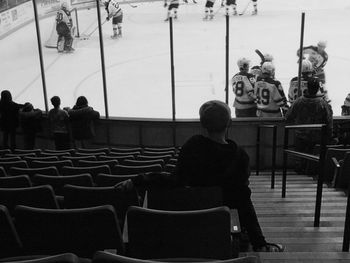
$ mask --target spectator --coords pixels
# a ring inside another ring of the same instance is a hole
[[[350,115],[350,92],[345,99],[344,103],[345,104],[341,106],[342,111],[341,114],[342,116],[346,116]]]
[[[80,96],[77,100],[75,105],[73,109],[69,109],[68,113],[70,117],[73,139],[81,142],[81,146],[85,148],[85,141],[90,139],[94,137],[95,135],[94,127],[93,122],[94,120],[99,119],[100,115],[99,112],[95,111],[92,107],[88,106],[88,102],[85,96]]]
[[[231,112],[228,106],[224,103],[220,101],[208,101],[202,105],[199,112],[201,125],[207,132],[207,136],[199,135],[195,135],[188,140],[183,146],[179,155],[176,171],[177,180],[181,185],[196,186],[220,186],[223,190],[224,200],[224,204],[231,208],[238,209],[241,225],[247,232],[254,251],[264,251],[279,252],[284,250],[283,246],[279,244],[267,243],[260,227],[251,198],[251,191],[249,187],[249,178],[250,174],[249,161],[249,157],[245,151],[233,141],[226,138],[227,131],[231,121]]]
[[[3,142],[2,146],[4,149],[9,148],[8,140],[10,136],[10,148],[12,149],[16,148],[16,129],[19,125],[19,109],[24,106],[12,101],[12,96],[9,90],[4,90],[1,92],[0,107],[0,123],[1,129],[3,133]]]
[[[26,102],[23,107],[19,112],[20,123],[21,125],[24,137],[24,149],[34,149],[35,146],[36,134],[42,130],[41,122],[42,118],[42,111],[39,109],[34,109],[33,105],[31,103],[27,102]]]
[[[317,96],[320,86],[320,80],[316,77],[315,77],[308,80],[307,87],[307,92],[296,100],[286,114],[286,122],[292,124],[327,124],[327,138],[329,142],[331,140],[333,124],[333,114],[331,106],[321,97]],[[300,129],[295,131],[295,147],[297,151],[308,153],[312,153],[314,146],[318,143],[320,143],[321,135],[319,130],[304,130]],[[305,173],[307,163],[306,160],[301,160],[297,162],[296,169],[298,173]]]
[[[51,102],[54,108],[50,110],[48,115],[51,133],[54,140],[56,150],[66,150],[71,148],[71,134],[69,122],[69,117],[68,112],[60,108],[61,102],[60,98],[57,96],[55,96],[51,98]]]

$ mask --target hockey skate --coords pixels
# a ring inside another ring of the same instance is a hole
[[[67,53],[71,53],[75,51],[75,49],[71,47],[70,47],[63,50]]]
[[[238,14],[236,9],[234,9],[233,12],[233,16],[237,16]]]
[[[113,34],[112,36],[111,34],[111,39],[116,39],[120,36],[117,34]]]
[[[202,20],[205,21],[207,21],[209,17],[208,15],[205,15]]]
[[[251,12],[253,13],[250,15],[254,16],[252,15],[257,15],[259,13],[257,12],[259,11],[255,10]]]
[[[168,17],[164,20],[165,22],[169,21],[169,17]]]

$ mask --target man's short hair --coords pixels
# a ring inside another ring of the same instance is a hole
[[[210,132],[219,132],[223,131],[228,127],[231,120],[231,111],[227,104],[221,101],[217,100],[213,100],[205,103],[201,106],[199,112],[201,125],[205,128]]]
[[[315,77],[314,78],[310,78],[308,81],[307,86],[308,94],[311,95],[316,95],[320,87],[320,82],[319,78]]]
[[[51,102],[54,107],[56,107],[60,106],[61,102],[60,98],[58,96],[54,96],[51,98]]]

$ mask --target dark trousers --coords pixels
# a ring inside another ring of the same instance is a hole
[[[70,137],[68,133],[54,133],[54,138],[55,146],[56,150],[66,150],[71,148],[71,144]]]
[[[16,147],[16,132],[15,130],[13,131],[3,131],[3,148],[5,149],[12,148],[10,149],[15,149]],[[8,143],[9,141],[9,136],[10,138],[10,148]]]
[[[35,145],[36,134],[34,133],[25,133],[23,134],[24,138],[24,149],[28,149],[29,150],[34,149]]]
[[[257,108],[255,107],[251,108],[245,109],[237,109],[236,107],[235,112],[236,117],[255,117],[257,116],[256,111],[257,113]]]

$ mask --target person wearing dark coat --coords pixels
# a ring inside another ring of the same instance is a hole
[[[0,126],[3,136],[2,148],[6,149],[9,148],[13,149],[16,148],[16,130],[19,125],[19,109],[24,106],[13,101],[11,93],[7,90],[3,90],[1,93],[0,106]],[[10,146],[9,143],[9,137],[10,139]]]
[[[73,108],[68,110],[71,126],[72,131],[73,139],[81,142],[83,148],[85,145],[85,141],[90,139],[95,136],[94,125],[94,120],[99,119],[100,115],[98,111],[95,111],[92,107],[88,106],[88,102],[85,96],[79,96]]]
[[[26,101],[23,108],[19,110],[19,115],[20,123],[22,128],[24,139],[24,149],[34,149],[35,147],[36,134],[42,130],[41,122],[42,118],[42,111],[39,109],[34,109],[33,105],[31,103],[27,102]]]

